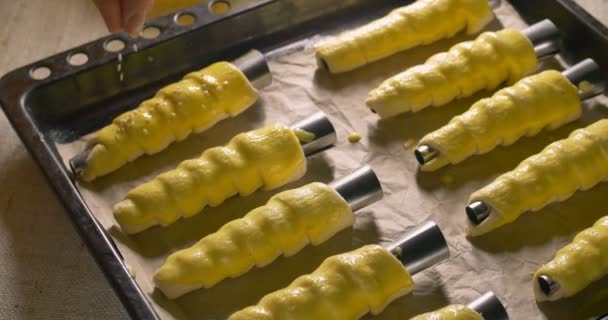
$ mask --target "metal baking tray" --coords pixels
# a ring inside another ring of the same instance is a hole
[[[253,47],[267,53],[323,30],[336,29],[354,21],[365,21],[381,16],[395,7],[404,5],[412,1],[378,0],[229,0],[232,9],[225,15],[214,15],[207,4],[202,4],[150,21],[146,25],[156,27],[162,32],[154,39],[132,39],[124,34],[111,35],[16,69],[0,79],[0,104],[17,133],[42,170],[66,209],[77,230],[132,318],[137,319],[159,319],[158,315],[145,294],[132,277],[112,239],[96,220],[84,201],[66,163],[57,150],[57,144],[74,141],[108,123],[112,118],[151,95],[160,87],[177,79],[187,72],[204,66],[213,61],[233,59]],[[510,2],[529,24],[550,17],[564,34],[563,58],[572,61],[590,57],[596,60],[604,72],[608,72],[608,29],[571,0],[511,0]],[[80,67],[69,64],[69,57],[76,53],[86,53],[89,61]],[[176,23],[180,14],[192,15],[197,19],[191,25],[183,26]],[[110,52],[104,48],[113,40],[118,40],[125,45],[119,52]],[[51,72],[47,78],[38,81],[32,77],[40,67]],[[122,69],[126,77],[122,78],[116,70],[117,53],[123,58]]]

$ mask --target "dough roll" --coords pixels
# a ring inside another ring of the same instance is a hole
[[[199,71],[188,74],[180,81],[160,89],[154,97],[141,103],[136,109],[124,113],[115,118],[112,123],[96,132],[93,139],[89,142],[90,153],[86,161],[86,165],[78,175],[83,181],[91,181],[98,177],[109,173],[144,154],[150,155],[160,152],[173,142],[183,140],[193,132],[202,132],[224,118],[237,116],[256,102],[259,96],[258,92],[240,70],[228,62],[218,62]]]
[[[559,72],[551,70],[525,78],[514,85],[499,91],[490,98],[483,99],[474,104],[468,111],[454,118],[445,126],[429,134],[421,139],[419,145],[426,145],[439,152],[438,156],[420,168],[424,171],[431,171],[436,170],[448,164],[456,164],[475,154],[483,154],[489,152],[499,145],[508,145],[513,143],[523,136],[532,136],[544,129],[552,130],[580,117],[582,111],[577,88],[564,76]]]
[[[484,318],[477,312],[463,305],[451,305],[435,311],[423,314],[417,316],[410,319],[411,320],[484,320]]]
[[[319,45],[316,50],[316,55],[319,65],[334,73],[345,72],[378,60],[415,46],[431,43],[443,38],[450,37],[464,29],[469,34],[477,33],[488,23],[493,19],[492,10],[487,0],[418,0],[412,4],[394,10],[386,16],[356,29],[345,32],[330,40]]]
[[[477,226],[469,222],[467,230],[468,234],[474,236],[483,234],[515,220],[524,212],[530,210],[538,210],[552,202],[564,200],[571,196],[578,190],[586,190],[605,180],[608,176],[608,120],[601,120],[587,127],[576,130],[567,138],[553,143],[546,147],[543,151],[524,160],[513,170],[500,176],[490,184],[472,194],[468,203],[480,201],[492,207],[489,217]]]
[[[148,18],[154,18],[174,12],[181,9],[208,1],[202,0],[204,1],[198,0],[155,0],[152,7],[148,14]]]
[[[370,311],[374,315],[378,314],[391,302],[397,298],[410,292],[413,287],[412,278],[403,265],[386,249],[377,245],[368,245],[356,250],[327,258],[313,273],[299,277],[287,287],[264,296],[257,305],[246,308],[233,314],[228,320],[272,320],[280,319],[303,320],[332,319],[341,320],[358,319]]]
[[[480,35],[477,39],[460,43],[454,46],[448,51],[431,56],[424,64],[413,67],[387,80],[368,94],[367,105],[383,118],[397,115],[406,112],[416,112],[430,106],[439,106],[444,105],[457,98],[467,97],[483,89],[489,90],[494,89],[504,82],[512,84],[535,69],[537,65],[537,59],[533,45],[530,41],[522,32],[512,29],[506,29],[496,32],[486,32]]]
[[[290,256],[295,254],[308,244],[318,245],[330,238],[338,232],[352,225],[354,221],[354,216],[347,202],[330,186],[320,183],[312,183],[299,188],[282,192],[272,197],[265,206],[254,209],[242,218],[227,223],[215,233],[208,235],[190,248],[173,253],[159,269],[154,278],[155,284],[170,298],[175,298],[190,291],[203,287],[208,288],[227,278],[239,276],[255,266],[262,267],[269,264],[281,255]]]
[[[259,129],[235,135],[226,146],[207,149],[199,158],[183,161],[176,169],[166,172],[128,192],[125,199],[114,207],[114,217],[126,233],[136,233],[155,225],[170,225],[182,217],[189,217],[198,213],[207,205],[216,206],[237,193],[243,196],[250,194],[262,187],[267,190],[276,188],[301,177],[306,172],[306,160],[298,139],[291,129],[280,123]]]
[[[536,299],[540,301],[547,300],[554,300],[575,295],[593,282],[601,278],[608,273],[608,216],[600,219],[591,227],[579,233],[570,244],[559,250],[552,261],[542,266],[539,270],[535,272],[533,282]],[[542,275],[548,276],[560,285],[560,289],[554,294],[548,297],[543,294],[538,284],[538,278]]]

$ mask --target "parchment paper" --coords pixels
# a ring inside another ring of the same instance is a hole
[[[537,304],[532,294],[531,274],[542,264],[552,258],[556,250],[570,241],[574,235],[608,212],[608,184],[604,184],[535,213],[527,213],[515,222],[480,238],[468,239],[464,236],[465,217],[464,210],[469,195],[502,173],[512,169],[523,159],[539,151],[550,142],[567,136],[571,131],[608,115],[605,104],[598,100],[586,102],[583,119],[551,132],[544,132],[533,138],[524,138],[512,146],[498,148],[489,154],[474,157],[456,166],[449,166],[435,173],[420,173],[411,149],[421,137],[445,124],[454,116],[465,111],[473,102],[492,93],[487,92],[440,107],[381,121],[363,105],[368,91],[388,77],[423,61],[432,54],[445,50],[455,43],[474,37],[460,36],[431,45],[414,49],[346,74],[332,75],[316,70],[312,46],[326,35],[316,35],[312,38],[269,53],[270,66],[274,76],[274,83],[263,91],[260,103],[234,119],[223,121],[210,130],[173,145],[158,155],[144,157],[116,172],[80,188],[89,207],[113,237],[144,291],[149,293],[162,318],[224,319],[232,312],[255,303],[265,294],[285,286],[298,276],[313,271],[325,257],[372,243],[387,244],[415,225],[431,219],[440,225],[450,244],[451,259],[414,276],[416,287],[413,293],[392,303],[377,319],[404,319],[454,303],[466,304],[488,290],[494,291],[508,307],[512,319],[582,319],[608,311],[608,278],[599,281],[574,298],[553,303]],[[160,292],[154,290],[151,279],[154,272],[171,252],[187,247],[227,222],[266,202],[276,192],[315,181],[330,182],[366,164],[371,165],[380,177],[385,193],[384,200],[356,213],[356,225],[317,247],[308,247],[293,257],[279,259],[266,268],[253,270],[241,277],[225,281],[213,288],[196,291],[173,301],[166,300]],[[134,236],[123,236],[112,217],[111,208],[131,188],[175,166],[185,159],[196,157],[208,147],[224,144],[235,134],[278,121],[288,124],[312,114],[319,109],[328,114],[338,130],[339,143],[335,148],[309,158],[307,176],[279,190],[256,193],[252,196],[231,198],[219,207],[206,209],[196,217],[182,220],[168,228],[155,228]],[[494,30],[504,27],[522,28],[526,26],[509,4],[504,2],[495,11],[498,18],[487,29]],[[83,141],[58,147],[66,160],[83,148]],[[347,136],[355,131],[364,137],[359,143],[348,143]],[[558,60],[545,61],[544,66],[560,67]]]

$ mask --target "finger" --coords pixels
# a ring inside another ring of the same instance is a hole
[[[121,4],[122,14],[122,25],[124,30],[134,37],[138,36],[145,22],[146,17],[152,8],[155,0],[122,0]]]
[[[109,31],[113,33],[122,31],[122,19],[121,8],[119,0],[94,0],[94,2],[100,12]]]

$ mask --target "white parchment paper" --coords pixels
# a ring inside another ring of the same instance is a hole
[[[468,239],[464,236],[465,217],[464,210],[469,195],[500,174],[513,168],[523,159],[539,151],[550,142],[567,136],[571,131],[608,115],[608,111],[600,100],[587,101],[582,119],[552,132],[544,132],[533,138],[525,138],[510,147],[500,147],[488,154],[474,157],[456,166],[450,166],[434,173],[420,173],[411,149],[421,137],[445,124],[454,116],[465,111],[474,101],[491,93],[487,92],[440,107],[381,121],[364,106],[367,92],[388,77],[423,61],[431,55],[472,37],[460,36],[431,45],[414,49],[346,74],[330,75],[316,69],[312,46],[326,35],[317,35],[289,47],[279,49],[268,55],[275,82],[264,90],[259,103],[237,118],[224,121],[207,131],[171,146],[160,154],[142,158],[118,171],[89,185],[80,186],[89,207],[113,237],[144,291],[148,293],[163,319],[224,319],[232,312],[255,303],[265,294],[286,286],[299,275],[313,271],[325,257],[372,243],[388,244],[409,228],[431,219],[440,225],[450,244],[451,259],[414,276],[416,287],[413,293],[392,303],[377,319],[404,319],[454,303],[466,304],[488,290],[494,291],[508,307],[512,319],[582,319],[608,311],[608,278],[597,282],[576,297],[555,303],[536,304],[532,293],[531,274],[543,263],[551,259],[557,249],[569,242],[575,234],[608,212],[608,183],[535,213],[527,213],[514,223],[480,238]],[[292,258],[281,258],[266,268],[253,270],[240,278],[228,280],[211,289],[197,291],[172,301],[166,300],[160,292],[154,290],[151,279],[154,272],[171,252],[187,247],[227,222],[262,204],[278,191],[260,192],[246,198],[236,197],[215,208],[207,208],[198,216],[180,221],[171,227],[152,229],[135,236],[122,235],[112,217],[111,208],[131,188],[175,166],[183,160],[197,156],[208,147],[224,144],[235,134],[278,121],[288,124],[320,110],[328,114],[338,130],[339,143],[335,148],[309,158],[307,176],[281,189],[293,188],[314,181],[329,182],[369,163],[382,180],[385,193],[384,200],[357,212],[356,225],[317,247],[308,247]],[[495,10],[497,18],[487,29],[494,30],[504,27],[522,28],[526,26],[509,4],[504,2]],[[83,148],[82,142],[58,146],[66,160]],[[346,136],[356,132],[364,137],[359,143],[349,143]],[[546,61],[543,66],[561,67],[556,60]]]

